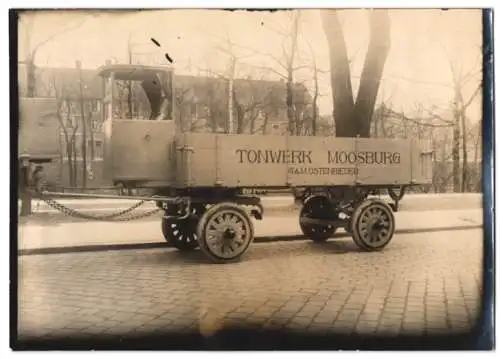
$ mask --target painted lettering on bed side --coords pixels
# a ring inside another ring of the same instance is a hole
[[[243,149],[236,149],[235,151],[239,159],[239,163],[262,164],[312,164],[312,151],[302,150],[265,150]]]

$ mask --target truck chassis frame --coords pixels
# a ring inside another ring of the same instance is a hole
[[[159,211],[163,212],[161,223],[162,233],[167,243],[181,251],[191,251],[199,248],[213,263],[230,263],[241,260],[254,240],[254,227],[252,219],[263,220],[264,210],[259,196],[243,195],[244,188],[213,188],[160,188],[155,190],[156,194],[151,196],[96,195],[90,194],[37,191],[41,198],[46,200],[54,196],[65,197],[120,199],[136,199],[142,201],[154,201]],[[393,212],[398,211],[398,206],[407,186],[324,186],[320,187],[306,187],[303,193],[295,200],[300,206],[299,223],[302,233],[313,242],[323,242],[332,237],[339,228],[344,228],[352,237],[356,245],[363,251],[379,251],[386,247],[392,239],[395,231],[395,220]],[[384,201],[378,198],[369,198],[370,195],[380,194],[384,189],[388,192],[393,202]]]

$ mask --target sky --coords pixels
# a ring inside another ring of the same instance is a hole
[[[220,74],[227,74],[229,57],[217,48],[227,49],[233,43],[232,52],[238,59],[236,76],[278,80],[283,69],[278,62],[284,63],[282,47],[289,48],[289,41],[282,35],[290,30],[291,12],[199,10],[160,10],[136,12],[87,12],[77,11],[28,13],[19,23],[19,60],[37,45],[50,38],[52,39],[39,47],[35,61],[38,66],[73,67],[78,59],[84,68],[96,68],[109,59],[125,62],[129,38],[136,57],[144,64],[167,64],[163,54],[167,51],[174,61],[175,71],[180,74],[205,75],[207,70]],[[481,72],[482,19],[480,10],[459,10],[391,9],[391,46],[385,67],[378,100],[390,101],[394,108],[409,114],[418,106],[446,106],[453,99],[451,62],[460,73]],[[295,73],[296,80],[303,82],[313,92],[311,50],[315,56],[317,66],[321,71],[319,78],[320,97],[319,104],[321,114],[331,114],[332,108],[327,40],[322,28],[319,9],[301,10],[299,34],[299,55],[295,64],[309,66]],[[362,69],[369,38],[368,10],[351,9],[339,11],[349,56],[352,61],[351,67],[353,86],[355,93]],[[472,123],[480,119],[481,101],[480,95],[470,108],[469,113]],[[463,89],[466,100],[473,92],[480,80],[480,74]],[[160,49],[151,42],[152,37],[162,45]],[[82,22],[82,26],[71,29]],[[273,70],[264,72],[262,68]]]

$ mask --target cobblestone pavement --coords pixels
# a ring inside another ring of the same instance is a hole
[[[481,287],[483,230],[473,230],[397,235],[384,251],[377,253],[360,253],[350,239],[332,240],[321,245],[307,241],[254,244],[241,263],[225,265],[214,265],[207,262],[200,252],[181,253],[168,249],[20,256],[19,261],[19,339],[37,337],[47,338],[81,336],[102,338],[165,331],[199,330],[204,334],[210,334],[229,325],[269,328],[285,328],[318,333],[359,333],[388,335],[468,331],[477,319]]]

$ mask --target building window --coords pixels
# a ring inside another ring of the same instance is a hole
[[[93,133],[94,132],[99,132],[101,131],[102,121],[101,117],[94,114],[91,118],[91,124]]]
[[[103,141],[101,140],[94,140],[94,153],[95,159],[102,160],[104,155],[104,148]]]

